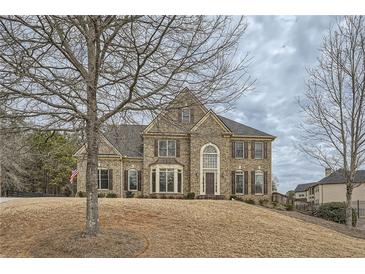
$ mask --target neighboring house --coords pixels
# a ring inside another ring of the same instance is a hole
[[[309,184],[304,184],[298,185],[295,191],[295,196],[301,198],[304,192],[306,196],[305,197],[307,202],[315,203],[315,205],[332,202],[346,202],[346,189],[345,178],[342,174],[342,170],[338,170],[332,173],[331,173],[326,169],[326,176],[318,182]],[[355,180],[355,188],[353,189],[352,198],[353,201],[365,201],[365,170],[360,170],[356,173]]]
[[[272,191],[272,141],[276,138],[271,135],[218,115],[204,106],[188,89],[183,89],[169,105],[164,112],[160,114],[148,125],[123,125],[111,127],[104,131],[100,138],[98,184],[99,192],[114,192],[120,197],[125,197],[128,192],[132,192],[136,196],[181,196],[193,191],[197,198],[228,198],[232,195],[239,195],[256,198],[270,198]],[[85,191],[85,180],[86,170],[85,147],[83,146],[75,154],[78,160],[78,170],[77,187],[78,191]]]
[[[297,186],[294,191],[295,193],[294,199],[299,200],[307,201],[311,199],[314,199],[314,193],[312,193],[309,191],[310,187],[317,184],[318,183],[307,183],[305,184],[301,184],[297,185]]]

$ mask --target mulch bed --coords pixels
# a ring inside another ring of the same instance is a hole
[[[96,236],[87,237],[82,232],[64,233],[53,235],[49,235],[37,243],[31,250],[32,257],[39,258],[52,258],[56,257],[71,258],[108,258],[117,257],[121,258],[136,257],[144,251],[146,245],[144,240],[133,232],[122,230],[111,229],[107,230],[103,230]]]

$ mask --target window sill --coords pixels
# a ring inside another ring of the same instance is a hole
[[[138,192],[138,190],[125,190],[127,191],[134,192]]]

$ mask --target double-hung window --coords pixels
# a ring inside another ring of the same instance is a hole
[[[255,159],[263,159],[263,142],[255,142],[254,145],[254,153]]]
[[[264,177],[264,175],[262,171],[256,171],[255,174],[255,193],[258,194],[263,194]]]
[[[244,142],[235,142],[235,158],[244,158]]]
[[[176,140],[159,140],[158,143],[158,156],[161,157],[176,157]]]
[[[181,113],[181,119],[182,123],[190,123],[190,108],[186,107],[184,108],[182,108]]]
[[[138,189],[138,174],[137,170],[133,169],[129,169],[131,170],[128,170],[128,190],[131,191],[137,191]]]
[[[244,194],[244,173],[241,171],[236,171],[235,176],[235,193],[238,194]]]
[[[98,169],[98,189],[109,189],[109,174],[108,169]]]

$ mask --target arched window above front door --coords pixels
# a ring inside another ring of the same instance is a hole
[[[218,152],[216,148],[212,145],[206,145],[204,149],[203,150],[203,168],[206,169],[216,169],[218,165]]]

